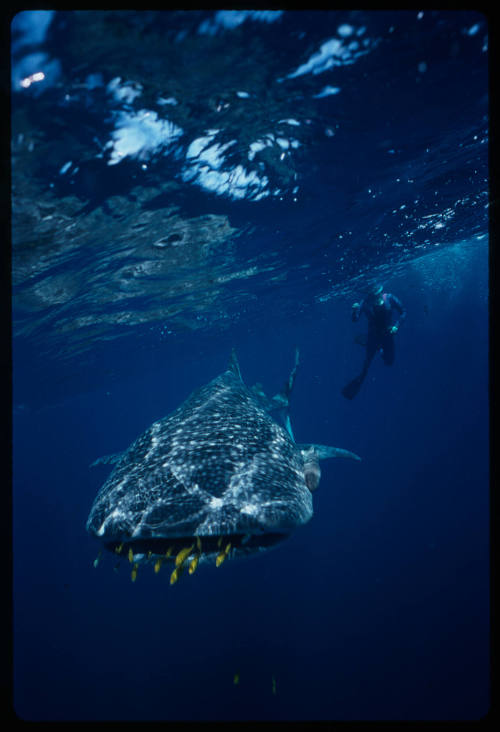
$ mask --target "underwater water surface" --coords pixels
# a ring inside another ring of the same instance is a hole
[[[11,24],[13,459],[13,707],[25,720],[466,720],[483,718],[490,706],[489,528],[489,320],[488,19],[473,11],[23,11]],[[261,384],[267,396],[277,395],[291,371],[296,347],[301,355],[288,411],[296,444],[334,445],[354,452],[363,460],[322,460],[320,485],[312,496],[314,516],[277,546],[258,555],[203,564],[171,586],[169,570],[140,566],[132,582],[130,561],[104,549],[85,529],[93,501],[114,467],[93,461],[124,450],[152,424],[175,410],[194,391],[225,371],[234,348],[245,385]],[[340,390],[361,369],[366,322],[352,323],[351,308],[377,282],[400,299],[407,313],[395,338],[395,363],[388,367],[377,353],[357,397],[346,400]]]

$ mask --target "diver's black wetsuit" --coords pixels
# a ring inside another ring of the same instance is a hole
[[[394,336],[390,329],[394,327],[398,328],[401,321],[405,318],[406,312],[400,300],[395,296],[389,293],[384,293],[378,298],[366,298],[358,308],[352,310],[352,319],[355,323],[363,312],[367,316],[368,322],[368,330],[365,346],[366,350],[365,357],[361,373],[342,389],[342,394],[347,398],[352,399],[357,393],[367,373],[372,360],[377,351],[381,350],[385,365],[392,365],[395,357]],[[399,314],[399,318],[393,323],[393,318],[396,310]]]

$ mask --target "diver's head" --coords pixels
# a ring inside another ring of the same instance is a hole
[[[383,284],[375,283],[377,284],[372,284],[367,290],[366,294],[369,296],[376,297],[382,294],[383,290]]]
[[[366,300],[371,303],[380,305],[384,303],[381,297],[384,288],[382,284],[372,284],[366,292]]]

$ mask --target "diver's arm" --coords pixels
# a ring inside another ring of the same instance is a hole
[[[395,296],[389,293],[391,308],[397,310],[399,313],[399,317],[394,324],[391,329],[392,332],[396,332],[399,328],[406,316],[406,311],[400,300]]]
[[[364,300],[360,303],[356,302],[352,305],[352,309],[351,316],[353,322],[357,322],[358,321],[362,311],[363,311],[365,306],[365,302]]]

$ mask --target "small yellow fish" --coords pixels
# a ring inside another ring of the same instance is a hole
[[[167,558],[171,556],[173,551],[173,546],[170,546],[167,550],[165,554],[166,559]]]
[[[98,564],[99,564],[100,558],[102,554],[102,550],[101,552],[100,550],[96,558],[93,563],[94,568],[97,568]]]
[[[178,567],[182,565],[192,551],[194,547],[194,545],[189,546],[191,547],[187,547],[179,551],[175,559],[175,566]]]
[[[201,552],[202,548],[201,544],[201,540],[199,536],[197,536],[196,539],[196,545],[199,552]]]
[[[196,554],[192,560],[189,566],[189,574],[193,574],[195,571],[197,567],[199,562],[200,554]]]
[[[179,575],[179,570],[180,569],[176,568],[172,571],[170,578],[170,583],[171,585],[178,581]]]
[[[115,553],[120,554],[123,548],[123,541],[119,546],[115,547]]]
[[[131,578],[132,582],[135,582],[137,577],[138,564],[136,563],[135,563],[132,570],[131,574]]]
[[[222,551],[217,555],[216,560],[216,567],[219,567],[225,560],[227,555],[226,555],[225,551]]]
[[[162,557],[158,558],[154,566],[154,572],[157,573],[159,572],[162,565]]]
[[[239,672],[234,673],[233,682],[234,685],[238,685],[239,683],[240,677]]]
[[[216,558],[216,565],[218,568],[227,557],[229,553],[231,547],[231,543],[229,542],[225,547],[223,551],[218,554]]]
[[[222,552],[218,554],[216,558],[216,567],[218,567],[222,564],[226,557],[226,556],[224,552]]]
[[[133,553],[132,548],[129,548],[128,554],[128,558],[129,562],[132,562],[133,560]]]

